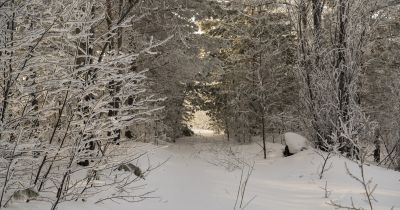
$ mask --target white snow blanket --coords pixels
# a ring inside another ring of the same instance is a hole
[[[289,150],[290,153],[295,154],[303,150],[307,149],[307,139],[304,137],[296,133],[290,132],[288,132],[284,134],[285,141],[287,146],[288,146]]]
[[[294,156],[283,158],[282,153],[283,145],[267,142],[267,159],[265,160],[257,143],[247,144],[238,144],[234,141],[226,142],[226,136],[205,137],[201,136],[193,136],[180,139],[175,143],[154,152],[149,158],[153,166],[168,159],[166,163],[149,174],[145,180],[141,179],[136,186],[142,186],[136,190],[138,194],[154,190],[158,190],[153,194],[148,195],[158,198],[131,203],[118,200],[114,202],[109,200],[98,204],[94,204],[98,199],[106,197],[109,192],[89,198],[85,202],[77,201],[63,202],[57,210],[201,210],[232,210],[236,199],[241,173],[240,169],[232,171],[226,170],[225,163],[235,163],[235,158],[230,154],[234,153],[239,157],[246,157],[248,163],[254,162],[254,170],[249,180],[244,197],[244,203],[251,201],[245,210],[335,210],[332,206],[327,204],[332,200],[342,205],[351,206],[352,200],[355,206],[370,209],[365,199],[362,186],[346,173],[345,162],[350,171],[360,177],[360,170],[357,164],[340,156],[331,157],[332,168],[324,174],[324,179],[319,179],[318,169],[322,163],[322,158],[312,150],[307,150]],[[400,173],[395,171],[371,165],[365,167],[366,180],[372,179],[372,186],[377,183],[377,187],[373,194],[377,201],[373,202],[374,210],[400,210]],[[28,203],[24,202],[13,202],[7,210],[49,210],[51,205],[47,202],[38,202],[33,200]],[[330,193],[329,198],[324,198],[324,187],[327,181]],[[144,156],[141,164],[148,163],[148,157]],[[224,159],[223,154],[227,155]]]

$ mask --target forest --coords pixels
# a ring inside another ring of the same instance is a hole
[[[60,210],[104,210],[112,208],[150,210],[294,209],[315,210],[327,209],[378,210],[400,209],[400,0],[0,0],[0,209],[23,210],[41,209]]]

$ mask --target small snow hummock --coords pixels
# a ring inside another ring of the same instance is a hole
[[[290,132],[288,132],[284,134],[285,141],[289,151],[291,154],[295,154],[307,148],[307,139],[304,137],[296,133]]]

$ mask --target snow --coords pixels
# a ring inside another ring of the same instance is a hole
[[[201,136],[208,136],[210,137],[215,135],[214,131],[205,129],[192,128],[194,129],[190,129],[194,132],[194,134]]]
[[[247,144],[238,144],[234,142],[228,142],[224,136],[218,135],[210,136],[208,131],[204,137],[199,135],[178,139],[177,143],[173,144],[154,152],[151,157],[153,164],[169,159],[166,164],[151,173],[143,182],[149,184],[142,190],[157,190],[152,196],[158,197],[137,203],[116,202],[108,201],[98,204],[93,204],[97,199],[93,198],[85,202],[67,202],[60,205],[59,210],[106,210],[110,209],[127,210],[133,209],[148,210],[218,210],[233,209],[241,173],[240,167],[244,162],[249,163],[254,162],[254,171],[250,178],[247,188],[244,201],[246,202],[255,197],[245,209],[252,210],[285,210],[289,209],[308,210],[316,210],[335,209],[326,203],[332,200],[344,205],[350,205],[350,197],[354,200],[355,205],[367,208],[367,203],[364,199],[361,185],[353,180],[345,171],[344,164],[346,163],[352,172],[358,176],[359,170],[356,164],[342,157],[333,157],[329,162],[333,162],[333,167],[326,172],[322,181],[317,176],[323,160],[311,149],[300,152],[293,156],[282,158],[283,144],[267,143],[268,158],[264,161],[261,148],[257,143]],[[372,182],[378,185],[374,195],[377,200],[374,204],[375,210],[400,208],[400,173],[375,166],[366,166],[366,178],[373,178]],[[36,202],[30,202],[28,206],[26,203],[14,204],[9,208],[12,210],[37,210],[48,209],[47,204]],[[332,192],[329,198],[324,198],[324,191],[320,188],[325,185],[326,180],[328,184],[328,189]],[[289,134],[290,140],[295,135]]]
[[[307,148],[307,139],[304,137],[296,133],[290,132],[288,132],[284,134],[286,145],[288,146],[289,150],[290,153],[295,154]]]

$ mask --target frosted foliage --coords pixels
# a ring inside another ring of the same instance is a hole
[[[140,17],[130,15],[130,11],[136,3],[127,1],[127,9],[121,12],[119,19],[111,23],[110,28],[105,27],[104,5],[102,1],[71,0],[65,1],[0,1],[0,62],[5,65],[0,65],[1,74],[0,79],[3,89],[0,101],[0,187],[0,206],[5,206],[11,203],[19,192],[32,192],[38,200],[50,201],[54,210],[60,202],[87,197],[103,190],[117,187],[121,189],[137,181],[138,177],[131,174],[120,175],[112,180],[104,174],[117,173],[112,169],[122,163],[133,161],[146,153],[147,149],[138,149],[137,143],[126,141],[121,132],[128,127],[147,121],[156,109],[157,100],[152,99],[151,95],[146,94],[146,82],[145,71],[136,71],[131,67],[140,54],[154,55],[156,47],[164,44],[166,40],[156,41],[151,39],[143,48],[133,52],[122,51],[110,44],[110,40],[123,28],[128,27],[128,22]],[[100,180],[93,189],[94,180]],[[145,175],[147,170],[142,170]]]

